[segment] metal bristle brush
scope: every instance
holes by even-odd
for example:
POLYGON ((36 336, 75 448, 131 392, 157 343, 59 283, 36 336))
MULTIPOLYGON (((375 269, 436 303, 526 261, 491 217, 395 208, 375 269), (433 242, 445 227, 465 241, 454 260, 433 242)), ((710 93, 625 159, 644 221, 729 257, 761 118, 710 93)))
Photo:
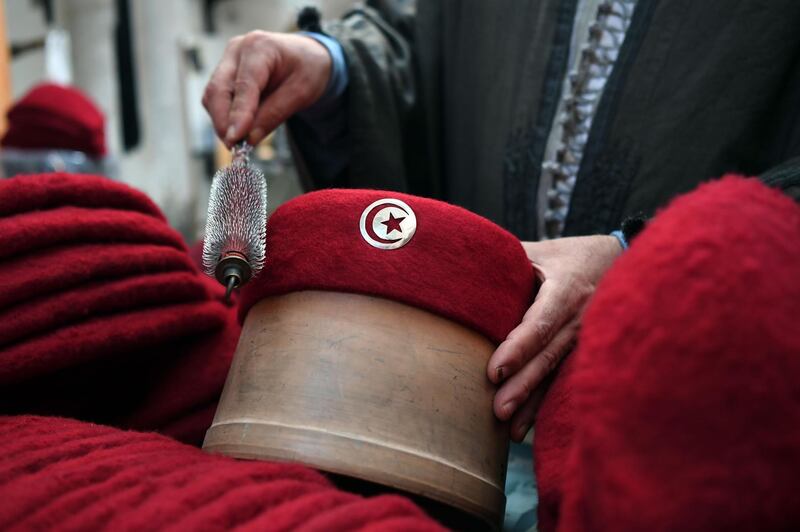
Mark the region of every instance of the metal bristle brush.
POLYGON ((226 301, 234 289, 246 283, 262 269, 265 258, 265 243, 267 208, 267 186, 263 173, 251 164, 249 157, 253 147, 243 141, 232 148, 233 161, 230 165, 217 171, 214 176, 210 192, 207 221, 203 251, 203 264, 207 274, 214 277, 226 287, 226 301))

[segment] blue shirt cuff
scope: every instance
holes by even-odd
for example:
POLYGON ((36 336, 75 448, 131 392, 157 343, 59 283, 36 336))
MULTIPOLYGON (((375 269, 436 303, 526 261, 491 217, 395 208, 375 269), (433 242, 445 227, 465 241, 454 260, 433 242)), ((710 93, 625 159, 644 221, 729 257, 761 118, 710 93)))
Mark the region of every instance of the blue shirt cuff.
POLYGON ((327 48, 332 60, 331 73, 329 81, 324 93, 312 106, 298 113, 302 118, 311 119, 329 114, 341 106, 344 93, 348 85, 349 80, 344 52, 339 42, 330 36, 319 33, 303 31, 297 33, 313 38, 327 48))
POLYGON ((609 234, 615 237, 618 241, 623 250, 627 250, 629 246, 629 245, 622 231, 620 230, 616 230, 609 234))

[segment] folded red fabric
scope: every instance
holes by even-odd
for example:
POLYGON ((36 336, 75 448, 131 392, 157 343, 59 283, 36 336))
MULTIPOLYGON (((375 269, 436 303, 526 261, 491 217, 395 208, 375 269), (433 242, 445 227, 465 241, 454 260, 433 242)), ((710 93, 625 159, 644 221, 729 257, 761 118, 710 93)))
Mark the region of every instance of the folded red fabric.
POLYGON ((38 297, 71 289, 84 283, 109 279, 120 279, 136 275, 161 272, 196 272, 196 268, 186 253, 171 246, 144 244, 118 244, 114 243, 86 244, 73 243, 20 256, 10 257, 0 261, 0 309, 7 309, 38 297))
POLYGON ((231 307, 225 315, 225 322, 221 328, 206 334, 180 341, 179 346, 165 346, 160 350, 167 355, 142 376, 142 387, 145 391, 134 412, 119 423, 124 426, 139 429, 147 429, 155 427, 172 427, 159 430, 165 433, 179 432, 181 441, 191 441, 200 444, 213 417, 217 401, 222 390, 241 331, 235 309, 231 307), (190 439, 190 432, 196 437, 190 439))
POLYGON ((0 216, 7 216, 30 211, 51 209, 67 206, 90 208, 105 208, 138 212, 149 215, 161 220, 165 219, 159 208, 143 193, 127 185, 99 176, 55 172, 46 174, 16 176, 12 179, 0 179, 0 216))
POLYGON ((95 104, 75 87, 46 83, 34 87, 11 107, 8 112, 8 129, 0 142, 4 146, 39 149, 67 149, 80 151, 93 156, 103 156, 106 152, 104 133, 104 116, 95 104))
POLYGON ((198 302, 163 305, 147 309, 138 309, 101 317, 91 317, 83 322, 58 329, 49 334, 4 348, 0 354, 0 384, 8 384, 73 365, 83 363, 106 356, 121 356, 141 351, 145 353, 174 339, 187 338, 194 334, 220 328, 225 324, 226 307, 220 302, 207 300, 198 302))
MULTIPOLYGON (((147 382, 144 377, 148 371, 153 371, 175 352, 152 349, 142 353, 123 353, 117 356, 112 353, 83 364, 76 364, 57 370, 47 371, 39 375, 11 384, 0 385, 0 414, 12 415, 25 414, 48 415, 72 418, 126 428, 124 420, 139 408, 147 391, 147 382)), ((142 427, 146 430, 161 430, 161 425, 142 427)), ((189 411, 178 414, 190 415, 189 411)))
POLYGON ((83 285, 10 307, 0 313, 0 349, 4 346, 90 318, 166 304, 207 300, 209 296, 208 290, 198 279, 196 272, 168 272, 129 277, 83 285))
POLYGON ((186 246, 180 234, 160 220, 141 213, 114 209, 67 207, 61 207, 55 209, 22 213, 0 219, 0 259, 40 249, 53 247, 61 244, 101 242, 125 242, 167 245, 186 251, 186 246))
POLYGON ((408 500, 393 495, 365 498, 337 490, 319 473, 301 465, 255 461, 240 461, 208 454, 158 435, 125 431, 65 419, 24 416, 0 418, 0 500, 0 528, 7 530, 140 530, 144 529, 205 530, 326 530, 397 529, 401 524, 409 530, 443 530, 408 500))
POLYGON ((201 445, 206 431, 211 423, 238 337, 239 328, 234 310, 229 309, 226 327, 213 330, 167 341, 152 349, 131 352, 114 350, 88 363, 69 366, 59 370, 52 370, 36 377, 0 387, 0 412, 10 414, 25 413, 65 416, 127 428, 154 430, 193 445, 201 445))
MULTIPOLYGON (((565 386, 572 388, 572 407, 543 410, 543 415, 558 415, 574 432, 569 450, 536 456, 537 472, 544 471, 543 483, 555 466, 544 461, 560 456, 562 470, 560 506, 555 512, 558 530, 785 530, 800 527, 800 492, 797 488, 797 472, 800 468, 800 339, 796 324, 800 310, 800 209, 789 198, 755 181, 728 177, 678 199, 656 217, 602 281, 584 318, 572 372, 565 375, 565 386)), ((558 430, 537 430, 536 439, 556 437, 558 430)))
MULTIPOLYGON (((147 429, 158 429, 171 423, 180 423, 183 415, 191 420, 182 422, 184 435, 190 430, 193 443, 199 443, 207 426, 191 421, 194 410, 215 402, 222 388, 239 332, 235 309, 220 303, 221 290, 214 282, 189 269, 184 271, 137 275, 107 282, 85 282, 71 290, 57 291, 58 276, 52 278, 54 291, 47 296, 7 307, 2 328, 6 340, 13 340, 0 347, 0 412, 59 414, 147 429)), ((169 248, 153 246, 156 251, 181 253, 169 248)), ((179 266, 185 267, 189 259, 183 254, 179 266)), ((91 254, 96 260, 104 253, 91 254)))
POLYGON ((263 273, 242 289, 241 316, 245 315, 251 306, 265 297, 296 291, 314 289, 361 293, 387 298, 422 308, 466 325, 498 343, 519 323, 533 296, 535 276, 531 265, 518 239, 493 223, 464 209, 443 202, 392 192, 369 190, 324 190, 303 195, 282 205, 270 217, 266 238, 267 257, 263 273), (411 234, 410 221, 416 217, 416 230, 404 246, 394 249, 380 249, 369 244, 367 240, 393 242, 411 234), (388 238, 377 237, 373 228, 385 224, 388 238), (401 200, 413 213, 396 208, 395 200, 401 200), (382 210, 387 212, 388 220, 379 223, 376 218, 382 210), (365 218, 364 230, 359 228, 365 218))
POLYGON ((194 414, 218 399, 239 331, 234 309, 221 303, 222 287, 199 272, 187 254, 181 236, 168 226, 162 214, 148 198, 129 187, 100 178, 62 174, 15 177, 0 184, 0 261, 0 412, 61 414, 154 430, 172 424, 194 437, 205 429, 194 414), (9 198, 18 194, 18 203, 9 198))

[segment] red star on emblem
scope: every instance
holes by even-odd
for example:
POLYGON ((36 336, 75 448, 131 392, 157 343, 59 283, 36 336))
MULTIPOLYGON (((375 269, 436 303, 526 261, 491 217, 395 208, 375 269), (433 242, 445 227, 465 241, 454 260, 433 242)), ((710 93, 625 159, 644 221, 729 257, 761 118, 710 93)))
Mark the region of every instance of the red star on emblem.
POLYGON ((401 223, 406 217, 394 218, 391 212, 389 214, 389 219, 380 223, 384 224, 387 228, 387 237, 392 231, 397 231, 402 233, 401 223))

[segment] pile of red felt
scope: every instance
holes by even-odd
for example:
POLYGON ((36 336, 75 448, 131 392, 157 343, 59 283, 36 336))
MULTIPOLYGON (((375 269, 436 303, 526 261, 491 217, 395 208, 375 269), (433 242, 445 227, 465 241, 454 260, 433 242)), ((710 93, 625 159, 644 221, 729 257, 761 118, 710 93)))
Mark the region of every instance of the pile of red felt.
POLYGON ((141 428, 161 430, 198 443, 211 418, 239 334, 234 310, 221 302, 221 287, 200 273, 188 255, 182 237, 169 227, 160 211, 146 196, 124 185, 100 177, 54 173, 0 180, 0 412, 54 414, 141 428))
POLYGON ((800 386, 800 334, 800 209, 791 199, 753 179, 725 178, 678 199, 655 218, 602 280, 584 318, 577 349, 568 359, 542 405, 536 427, 535 458, 540 499, 540 530, 794 530, 800 525, 800 386))
POLYGON ((104 132, 104 116, 91 100, 75 88, 51 83, 45 83, 35 87, 12 106, 8 112, 8 128, 1 142, 2 146, 26 149, 59 149, 80 151, 94 157, 103 156, 106 152, 104 132))
POLYGON ((300 465, 253 461, 239 461, 209 454, 158 435, 131 432, 64 419, 30 416, 0 417, 0 529, 5 530, 226 530, 315 531, 350 530, 373 531, 438 531, 443 529, 405 498, 393 495, 364 498, 338 490, 320 473, 300 465))

